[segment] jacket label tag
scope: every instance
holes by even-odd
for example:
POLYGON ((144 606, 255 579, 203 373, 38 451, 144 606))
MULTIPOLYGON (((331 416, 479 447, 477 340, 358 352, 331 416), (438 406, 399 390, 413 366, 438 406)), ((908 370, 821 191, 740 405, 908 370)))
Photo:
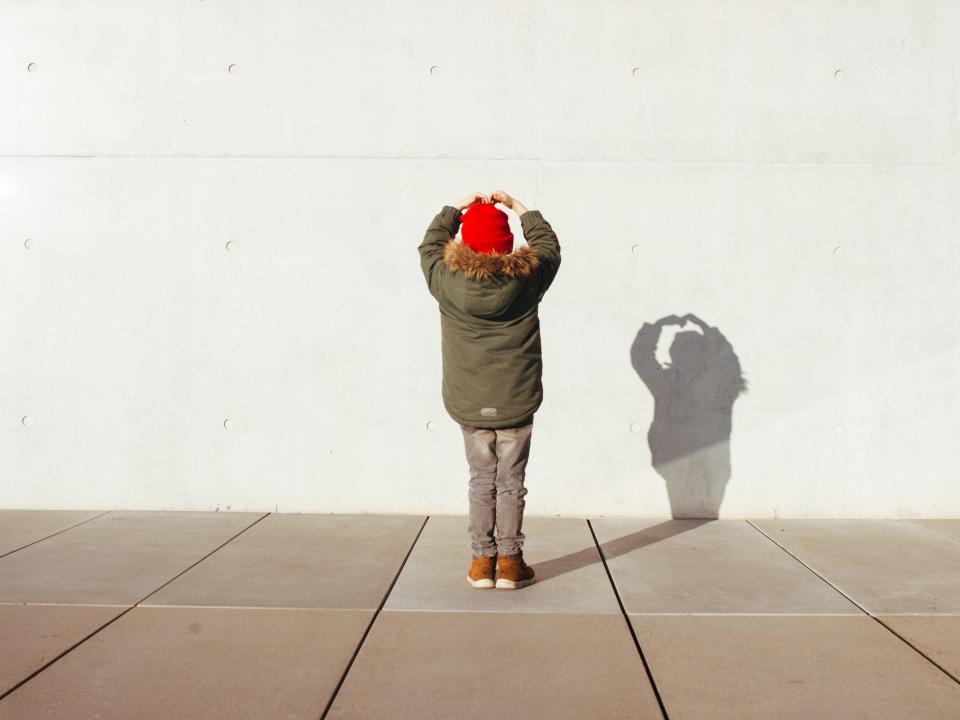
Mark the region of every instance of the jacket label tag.
POLYGON ((485 407, 480 410, 480 414, 485 417, 491 417, 497 415, 497 409, 490 407, 485 407))

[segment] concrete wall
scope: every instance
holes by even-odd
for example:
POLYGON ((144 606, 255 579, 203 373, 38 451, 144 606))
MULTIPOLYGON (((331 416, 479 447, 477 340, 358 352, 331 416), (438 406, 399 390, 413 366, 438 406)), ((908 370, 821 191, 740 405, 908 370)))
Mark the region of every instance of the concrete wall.
POLYGON ((433 215, 468 192, 504 188, 550 221, 562 242, 564 265, 541 307, 545 400, 536 418, 527 482, 528 514, 689 515, 718 510, 721 516, 960 516, 957 275, 960 222, 960 4, 949 0, 597 2, 341 3, 0 1, 0 410, 0 506, 465 513, 467 468, 460 431, 441 405, 439 313, 420 272, 416 247, 433 215), (688 312, 710 327, 706 336, 666 324, 657 347, 650 326, 688 312), (656 358, 672 364, 653 381, 656 358))

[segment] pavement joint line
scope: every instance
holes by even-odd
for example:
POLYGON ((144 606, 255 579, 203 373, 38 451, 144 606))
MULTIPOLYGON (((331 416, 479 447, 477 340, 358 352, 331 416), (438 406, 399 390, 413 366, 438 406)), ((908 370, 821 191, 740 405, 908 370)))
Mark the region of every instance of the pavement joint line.
POLYGON ((167 604, 141 603, 137 606, 143 609, 201 609, 240 610, 263 610, 296 611, 345 612, 370 612, 374 608, 364 607, 339 607, 317 606, 294 606, 272 605, 235 605, 213 604, 191 604, 175 603, 167 604))
POLYGON ((412 614, 443 615, 449 616, 464 615, 481 615, 546 616, 559 617, 580 616, 603 617, 615 617, 621 615, 619 609, 615 611, 575 610, 568 609, 552 610, 533 610, 517 608, 493 609, 486 608, 482 609, 472 608, 465 609, 455 608, 448 608, 438 609, 437 608, 390 608, 387 612, 393 615, 412 614))
POLYGON ((949 677, 960 685, 960 679, 955 675, 939 664, 893 628, 882 620, 881 618, 874 615, 870 615, 874 620, 910 647, 949 677))
POLYGON ((426 515, 420 527, 389 586, 383 596, 370 621, 355 648, 319 719, 324 720, 330 711, 338 694, 373 626, 385 605, 388 598, 400 576, 421 535, 431 516, 426 515))
MULTIPOLYGON (((256 605, 190 604, 179 603, 163 604, 145 603, 141 602, 138 607, 146 609, 199 609, 313 611, 332 612, 360 612, 371 611, 376 608, 355 607, 256 605)), ((849 617, 855 613, 824 612, 726 612, 716 611, 660 612, 630 611, 628 615, 641 616, 794 616, 849 617)), ((485 613, 572 615, 616 615, 621 613, 619 608, 615 611, 578 610, 534 610, 515 608, 485 609, 485 613)), ((22 602, 0 601, 0 606, 80 607, 129 608, 129 604, 61 602, 22 602)), ((400 613, 461 614, 479 612, 473 609, 454 609, 438 610, 431 608, 393 608, 390 612, 400 613)), ((882 613, 886 616, 945 617, 960 617, 960 613, 899 613, 882 613)))
POLYGON ((22 602, 2 601, 0 606, 40 606, 63 607, 110 607, 129 608, 130 604, 104 603, 90 603, 68 602, 38 602, 26 601, 22 602))
POLYGON ((861 617, 862 613, 815 612, 730 612, 708 611, 693 611, 691 612, 629 612, 630 615, 650 617, 671 616, 707 616, 730 617, 854 617, 861 617))
POLYGON ((786 548, 762 529, 749 520, 745 521, 801 564, 863 611, 863 614, 872 619, 897 638, 920 655, 924 659, 942 672, 953 681, 960 684, 960 678, 954 675, 901 635, 862 605, 816 570, 786 548))
POLYGON ((209 557, 246 532, 272 513, 266 512, 261 516, 216 547, 183 570, 168 580, 135 603, 134 607, 140 606, 145 600, 151 597, 189 571, 209 557))
POLYGON ((744 521, 759 532, 796 561, 845 598, 856 607, 865 615, 870 616, 870 612, 867 609, 839 587, 824 576, 810 565, 802 560, 795 554, 790 551, 770 535, 758 526, 749 520, 744 521))
POLYGON ((59 660, 71 652, 77 647, 132 610, 134 606, 122 606, 127 608, 102 625, 98 627, 35 670, 4 692, 0 693, 0 702, 59 660))
POLYGON ((941 531, 925 526, 913 519, 908 519, 908 522, 924 530, 931 532, 944 539, 956 544, 960 545, 960 540, 941 532, 941 531))
POLYGON ((945 612, 941 613, 921 612, 881 612, 876 615, 879 617, 902 616, 921 617, 960 617, 960 612, 945 612))
POLYGON ((46 536, 0 555, 0 559, 7 556, 60 534, 86 523, 90 522, 110 513, 111 511, 108 510, 85 520, 81 521, 61 530, 46 536))
POLYGON ((245 527, 159 587, 154 590, 138 602, 129 606, 107 606, 111 607, 127 607, 115 616, 48 661, 0 695, 0 702, 39 674, 94 636, 99 633, 138 606, 142 602, 198 564, 268 516, 269 512, 263 515, 249 525, 245 527))
POLYGON ((640 643, 634 628, 626 611, 601 546, 589 518, 587 518, 586 522, 594 541, 612 589, 614 593, 622 615, 632 638, 650 684, 664 719, 669 720, 669 716, 640 643))

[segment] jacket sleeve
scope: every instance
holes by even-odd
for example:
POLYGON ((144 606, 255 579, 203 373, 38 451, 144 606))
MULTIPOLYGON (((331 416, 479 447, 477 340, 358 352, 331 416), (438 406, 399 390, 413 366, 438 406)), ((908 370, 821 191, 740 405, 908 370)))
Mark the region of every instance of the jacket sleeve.
POLYGON ((420 257, 421 268, 430 293, 439 300, 439 285, 438 281, 439 267, 442 262, 444 247, 451 241, 458 231, 461 220, 461 211, 454 207, 446 205, 432 220, 418 249, 420 257))
POLYGON ((561 249, 557 236, 550 225, 543 217, 539 210, 529 210, 520 216, 521 225, 527 244, 533 249, 540 259, 540 264, 538 268, 539 290, 539 298, 542 298, 552 283, 558 271, 561 261, 561 249))

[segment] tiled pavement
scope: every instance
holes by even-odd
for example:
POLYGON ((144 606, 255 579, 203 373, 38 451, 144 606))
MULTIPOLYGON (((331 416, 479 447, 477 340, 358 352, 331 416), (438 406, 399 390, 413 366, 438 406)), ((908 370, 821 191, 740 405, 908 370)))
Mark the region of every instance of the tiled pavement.
POLYGON ((82 718, 496 718, 960 718, 960 520, 678 520, 525 518, 525 554, 540 582, 520 591, 474 590, 464 580, 469 557, 465 517, 173 512, 0 511, 0 720, 82 718))

